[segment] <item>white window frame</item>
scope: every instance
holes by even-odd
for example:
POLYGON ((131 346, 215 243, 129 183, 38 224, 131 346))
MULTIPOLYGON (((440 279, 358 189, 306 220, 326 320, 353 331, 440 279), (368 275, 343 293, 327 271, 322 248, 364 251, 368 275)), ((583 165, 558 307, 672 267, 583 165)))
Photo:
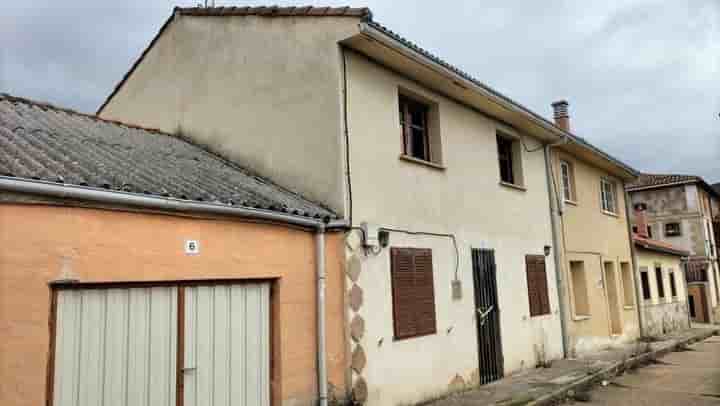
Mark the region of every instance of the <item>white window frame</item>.
POLYGON ((600 187, 601 185, 601 210, 605 213, 612 215, 617 216, 617 207, 618 203, 617 194, 617 188, 616 183, 611 180, 605 178, 601 178, 600 187), (606 186, 607 184, 610 188, 613 194, 609 195, 606 190, 606 186), (611 196, 612 199, 609 199, 608 196, 611 196), (612 200, 612 208, 610 203, 612 200))
POLYGON ((560 160, 560 167, 561 181, 563 197, 564 201, 567 202, 575 203, 574 194, 574 188, 572 183, 573 179, 572 174, 572 167, 570 163, 564 160, 560 160))

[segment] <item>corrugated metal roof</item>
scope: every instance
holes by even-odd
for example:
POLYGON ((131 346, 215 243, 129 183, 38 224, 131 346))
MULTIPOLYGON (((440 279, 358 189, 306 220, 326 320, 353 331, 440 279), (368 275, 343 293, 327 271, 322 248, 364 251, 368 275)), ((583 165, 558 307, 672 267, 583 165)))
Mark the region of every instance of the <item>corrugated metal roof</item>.
POLYGON ((103 119, 46 104, 7 95, 0 93, 0 175, 149 195, 173 197, 185 200, 208 202, 269 210, 317 218, 338 218, 331 211, 252 173, 236 164, 183 139, 160 131, 103 119))

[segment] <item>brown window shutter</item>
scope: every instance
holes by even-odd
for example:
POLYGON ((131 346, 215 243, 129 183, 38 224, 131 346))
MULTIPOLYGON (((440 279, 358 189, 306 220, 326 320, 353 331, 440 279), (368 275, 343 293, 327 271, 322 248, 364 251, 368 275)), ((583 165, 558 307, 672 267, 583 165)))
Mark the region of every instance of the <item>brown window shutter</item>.
POLYGON ((434 334, 436 331, 436 319, 434 299, 434 286, 432 256, 432 251, 429 249, 414 249, 414 259, 416 303, 415 306, 417 331, 417 335, 434 334))
POLYGON ((528 293, 530 308, 530 317, 548 314, 550 313, 549 297, 546 270, 545 257, 541 255, 526 255, 526 270, 528 289, 528 293))
POLYGON ((422 335, 432 334, 436 332, 436 320, 434 300, 434 285, 432 267, 432 251, 428 249, 398 248, 391 248, 391 277, 392 285, 394 334, 396 339, 407 338, 422 335))

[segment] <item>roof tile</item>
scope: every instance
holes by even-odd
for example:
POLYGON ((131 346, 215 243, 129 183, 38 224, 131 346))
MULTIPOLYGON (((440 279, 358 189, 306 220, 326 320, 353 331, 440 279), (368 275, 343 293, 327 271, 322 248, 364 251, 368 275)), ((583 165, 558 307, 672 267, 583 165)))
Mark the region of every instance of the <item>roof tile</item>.
POLYGON ((233 204, 284 212, 296 212, 305 216, 320 218, 336 218, 335 214, 323 207, 252 173, 244 168, 183 139, 157 130, 103 119, 50 105, 7 95, 0 94, 0 175, 150 195, 172 197, 188 200, 233 204))

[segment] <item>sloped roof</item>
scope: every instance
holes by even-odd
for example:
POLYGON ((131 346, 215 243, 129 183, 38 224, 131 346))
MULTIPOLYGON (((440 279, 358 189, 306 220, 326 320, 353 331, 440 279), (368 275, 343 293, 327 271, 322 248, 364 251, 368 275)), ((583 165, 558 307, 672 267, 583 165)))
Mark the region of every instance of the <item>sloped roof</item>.
POLYGON ((160 131, 103 119, 50 105, 0 93, 0 176, 46 181, 116 191, 222 204, 229 206, 256 208, 316 218, 337 218, 335 214, 327 209, 252 173, 245 169, 186 140, 160 131))
POLYGON ((675 247, 671 244, 661 241, 648 238, 635 234, 633 236, 633 240, 636 245, 646 249, 658 252, 680 256, 684 256, 685 257, 690 255, 690 252, 675 247))
POLYGON ((693 175, 665 174, 641 174, 636 180, 628 184, 625 188, 629 191, 656 188, 676 185, 691 184, 698 183, 707 191, 717 197, 720 197, 720 193, 718 190, 706 183, 702 177, 693 175))
POLYGON ((368 8, 338 7, 315 7, 311 6, 289 7, 282 7, 274 6, 240 7, 176 7, 175 11, 184 15, 215 16, 246 16, 250 15, 267 16, 329 16, 352 17, 369 18, 371 13, 368 8))

